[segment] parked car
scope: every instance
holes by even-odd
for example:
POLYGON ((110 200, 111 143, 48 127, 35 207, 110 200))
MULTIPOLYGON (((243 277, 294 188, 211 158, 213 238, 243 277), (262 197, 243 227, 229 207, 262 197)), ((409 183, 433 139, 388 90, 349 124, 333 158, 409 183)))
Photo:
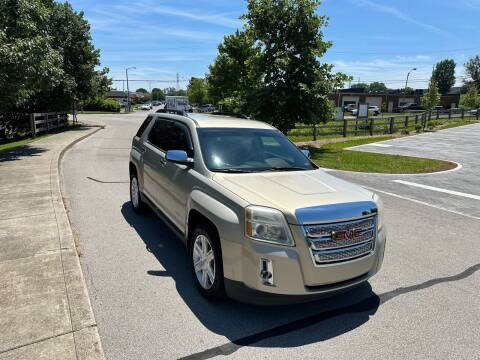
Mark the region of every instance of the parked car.
POLYGON ((477 115, 478 111, 478 109, 470 109, 472 110, 468 110, 467 113, 471 115, 477 115))
POLYGON ((424 110, 424 108, 416 103, 408 103, 398 107, 398 112, 419 111, 424 110))
POLYGON ((142 110, 152 110, 152 108, 153 108, 151 103, 145 103, 147 104, 142 104, 140 108, 142 110))
POLYGON ((205 105, 200 105, 197 110, 199 112, 203 112, 201 113, 208 112, 213 112, 215 109, 213 105, 211 104, 203 104, 205 105))
POLYGON ((155 113, 148 116, 133 139, 129 165, 131 207, 139 215, 147 207, 152 208, 184 243, 187 247, 190 270, 195 284, 201 294, 209 299, 216 300, 226 295, 241 301, 260 304, 276 304, 310 300, 343 291, 363 283, 379 271, 383 261, 386 238, 382 203, 379 197, 370 191, 332 176, 320 169, 282 133, 266 123, 226 116, 193 113, 182 116, 165 113, 155 113))
MULTIPOLYGON (((379 113, 381 112, 379 107, 377 106, 368 106, 368 110, 370 114, 371 113, 376 116, 377 115, 381 114, 379 113)), ((358 109, 353 109, 351 112, 353 116, 357 116, 358 113, 358 109)))
POLYGON ((356 109, 357 105, 354 103, 350 103, 352 104, 348 104, 344 106, 344 111, 346 112, 350 112, 355 109, 356 109))

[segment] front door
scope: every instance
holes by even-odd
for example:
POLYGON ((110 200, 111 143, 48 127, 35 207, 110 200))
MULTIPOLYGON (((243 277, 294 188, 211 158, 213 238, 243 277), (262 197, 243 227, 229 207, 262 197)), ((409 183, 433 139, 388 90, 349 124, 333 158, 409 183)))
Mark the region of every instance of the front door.
POLYGON ((186 151, 189 157, 193 157, 193 148, 190 134, 187 127, 182 123, 170 120, 161 119, 157 119, 149 134, 144 157, 145 191, 147 195, 162 212, 177 226, 179 230, 184 231, 186 223, 186 204, 189 194, 189 187, 191 183, 190 172, 194 170, 187 166, 166 161, 166 152, 169 150, 182 150, 186 151))

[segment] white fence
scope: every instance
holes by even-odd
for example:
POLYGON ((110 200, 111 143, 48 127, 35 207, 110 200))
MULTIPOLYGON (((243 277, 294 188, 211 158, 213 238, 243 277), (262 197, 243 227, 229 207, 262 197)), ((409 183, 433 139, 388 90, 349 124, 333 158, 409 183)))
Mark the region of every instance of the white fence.
POLYGON ((31 128, 33 135, 43 132, 48 132, 48 131, 60 128, 67 126, 68 122, 68 113, 60 113, 56 112, 54 113, 38 113, 30 114, 30 122, 31 128))

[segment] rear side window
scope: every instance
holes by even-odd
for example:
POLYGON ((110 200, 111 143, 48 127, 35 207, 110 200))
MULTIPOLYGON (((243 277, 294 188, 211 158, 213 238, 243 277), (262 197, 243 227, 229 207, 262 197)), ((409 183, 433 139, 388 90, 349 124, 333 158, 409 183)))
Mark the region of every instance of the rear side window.
POLYGON ((174 150, 182 150, 186 151, 189 157, 193 157, 193 148, 187 128, 184 126, 175 122, 164 120, 157 120, 149 134, 148 141, 163 151, 174 150))
POLYGON ((141 137, 153 118, 152 116, 148 116, 144 121, 140 127, 136 134, 136 137, 141 137))

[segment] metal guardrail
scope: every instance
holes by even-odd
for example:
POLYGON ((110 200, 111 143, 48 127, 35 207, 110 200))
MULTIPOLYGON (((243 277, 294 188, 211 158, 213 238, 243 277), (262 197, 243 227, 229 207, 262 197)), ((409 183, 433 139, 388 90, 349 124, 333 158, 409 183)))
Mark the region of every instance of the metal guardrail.
POLYGON ((33 135, 44 132, 61 128, 67 126, 68 122, 68 114, 65 112, 59 113, 58 111, 53 113, 36 113, 30 114, 30 124, 31 130, 33 135))

